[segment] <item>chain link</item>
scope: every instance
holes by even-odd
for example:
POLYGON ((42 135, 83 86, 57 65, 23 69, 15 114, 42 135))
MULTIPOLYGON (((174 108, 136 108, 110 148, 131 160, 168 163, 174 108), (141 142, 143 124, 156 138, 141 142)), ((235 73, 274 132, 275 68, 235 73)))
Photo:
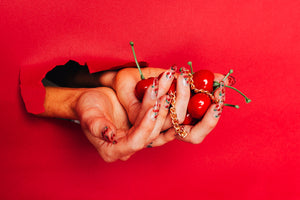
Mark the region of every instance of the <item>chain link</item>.
POLYGON ((194 84, 193 77, 194 76, 190 73, 188 74, 190 83, 191 90, 192 90, 196 93, 203 93, 209 96, 213 103, 218 103, 218 99, 215 98, 214 95, 209 92, 209 91, 201 89, 197 89, 194 84))
POLYGON ((180 126, 177 116, 175 105, 176 103, 176 93, 171 92, 170 94, 169 94, 171 98, 171 102, 170 113, 172 123, 176 133, 180 136, 180 137, 185 138, 188 134, 185 130, 183 126, 180 126))
MULTIPOLYGON (((184 126, 180 126, 177 116, 175 105, 176 103, 176 90, 174 94, 172 91, 169 95, 170 95, 171 101, 170 113, 172 124, 175 130, 176 134, 183 138, 185 138, 188 134, 184 128, 184 126)), ((201 89, 197 89, 194 84, 193 77, 194 76, 190 73, 188 73, 189 80, 191 89, 192 90, 196 93, 203 93, 208 95, 214 103, 218 103, 219 101, 208 91, 201 89)))

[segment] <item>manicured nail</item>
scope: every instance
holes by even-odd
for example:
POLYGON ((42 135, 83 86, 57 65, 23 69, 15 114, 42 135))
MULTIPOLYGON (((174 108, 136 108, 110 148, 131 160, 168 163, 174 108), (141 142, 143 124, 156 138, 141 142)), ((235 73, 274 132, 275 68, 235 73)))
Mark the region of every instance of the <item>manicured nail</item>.
POLYGON ((115 134, 112 132, 111 131, 110 137, 110 141, 114 141, 115 134))
POLYGON ((175 75, 177 68, 177 66, 173 65, 166 73, 166 77, 168 80, 172 79, 175 75))
POLYGON ((177 71, 177 67, 178 66, 174 65, 173 66, 172 65, 170 69, 175 72, 177 71))
POLYGON ((154 77, 153 83, 151 87, 152 88, 151 95, 152 100, 153 99, 157 99, 158 92, 158 88, 159 82, 157 76, 155 79, 154 77))
POLYGON ((215 118, 219 118, 221 115, 223 108, 224 104, 222 102, 221 104, 219 103, 217 104, 216 104, 214 109, 213 112, 214 110, 213 114, 215 118))
POLYGON ((159 101, 156 101, 156 102, 153 108, 151 116, 151 119, 154 121, 157 119, 160 107, 160 105, 159 101))
POLYGON ((102 139, 106 141, 107 142, 111 142, 107 134, 108 134, 108 127, 107 126, 105 127, 104 128, 101 133, 102 139))
POLYGON ((175 74, 175 71, 169 70, 168 72, 167 70, 165 74, 167 79, 169 80, 173 78, 175 74))
POLYGON ((218 100, 219 100, 214 109, 214 117, 218 118, 220 117, 223 110, 225 99, 225 84, 223 80, 222 82, 221 80, 220 85, 218 96, 218 100))
MULTIPOLYGON (((234 76, 230 75, 227 77, 228 85, 230 86, 234 85, 236 82, 236 80, 234 76)), ((226 76, 226 74, 223 75, 226 76)))
POLYGON ((167 111, 169 109, 171 101, 171 99, 170 95, 167 95, 167 96, 164 103, 164 107, 167 111))
POLYGON ((220 84, 219 92, 218 97, 220 103, 222 101, 223 104, 225 101, 225 85, 224 81, 221 81, 220 84))
POLYGON ((106 126, 106 128, 105 126, 101 133, 102 139, 107 142, 111 143, 114 139, 115 135, 113 131, 106 126))
POLYGON ((189 75, 189 70, 183 67, 179 70, 181 71, 181 75, 183 76, 183 85, 185 86, 189 86, 190 82, 189 76, 188 73, 189 75))

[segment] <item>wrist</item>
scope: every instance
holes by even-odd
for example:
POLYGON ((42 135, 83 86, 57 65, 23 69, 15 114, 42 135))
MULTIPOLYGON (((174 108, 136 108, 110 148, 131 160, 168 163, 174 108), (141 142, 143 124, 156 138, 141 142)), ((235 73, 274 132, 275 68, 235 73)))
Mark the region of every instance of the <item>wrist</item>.
POLYGON ((87 88, 74 88, 54 87, 45 87, 46 91, 46 93, 44 103, 45 112, 39 114, 39 116, 48 117, 60 118, 69 119, 78 119, 78 117, 75 111, 75 107, 79 97, 86 89, 87 88))

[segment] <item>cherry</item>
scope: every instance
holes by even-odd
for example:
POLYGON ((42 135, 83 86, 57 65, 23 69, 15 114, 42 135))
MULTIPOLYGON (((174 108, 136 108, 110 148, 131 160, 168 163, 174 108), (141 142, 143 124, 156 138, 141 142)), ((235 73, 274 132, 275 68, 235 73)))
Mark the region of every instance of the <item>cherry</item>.
POLYGON ((192 118, 191 114, 187 112, 186 115, 186 116, 182 124, 183 125, 192 125, 196 123, 198 121, 196 119, 192 118))
MULTIPOLYGON (((138 62, 136 56, 134 48, 134 43, 132 42, 130 42, 130 46, 131 45, 134 58, 141 77, 141 79, 137 84, 135 88, 135 95, 139 101, 143 101, 142 100, 144 96, 145 92, 149 86, 153 84, 154 78, 155 77, 151 77, 147 79, 145 79, 145 77, 143 75, 138 62)), ((176 87, 176 80, 174 79, 170 87, 169 92, 170 94, 171 92, 175 93, 176 87)), ((159 80, 163 74, 162 72, 158 77, 159 80)))
POLYGON ((207 70, 200 70, 196 72, 193 75, 194 84, 197 89, 201 89, 206 90, 210 92, 214 91, 213 90, 214 79, 214 75, 211 71, 207 70))
POLYGON ((195 84, 196 89, 202 89, 211 92, 213 91, 214 81, 214 75, 211 71, 207 70, 200 70, 194 73, 193 71, 192 62, 190 61, 187 63, 190 67, 191 73, 193 76, 194 86, 195 84))
POLYGON ((206 94, 202 93, 198 93, 193 96, 192 97, 189 102, 188 107, 188 113, 190 113, 191 117, 196 119, 199 120, 201 119, 206 112, 210 105, 211 105, 211 101, 210 97, 206 94))
POLYGON ((151 77, 147 79, 143 79, 139 81, 136 85, 135 90, 135 95, 139 101, 142 101, 145 93, 148 87, 152 85, 154 80, 154 77, 151 77))
POLYGON ((134 48, 134 43, 132 42, 130 42, 130 46, 131 45, 134 58, 141 77, 141 80, 136 84, 135 91, 135 95, 139 101, 143 101, 142 100, 144 96, 145 92, 149 86, 153 84, 154 78, 155 77, 151 77, 147 79, 145 79, 141 70, 138 62, 136 56, 134 48))

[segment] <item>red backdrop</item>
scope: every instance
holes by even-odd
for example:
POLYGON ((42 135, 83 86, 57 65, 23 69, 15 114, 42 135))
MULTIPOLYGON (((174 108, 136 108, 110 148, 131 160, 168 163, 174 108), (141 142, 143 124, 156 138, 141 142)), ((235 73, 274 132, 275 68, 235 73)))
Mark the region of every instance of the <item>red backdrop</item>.
POLYGON ((300 14, 300 2, 296 0, 227 1, 181 0, 171 1, 163 0, 141 1, 132 0, 122 1, 65 1, 1 0, 0 7, 1 98, 0 102, 1 110, 0 168, 1 176, 0 199, 184 199, 300 199, 300 181, 299 90, 300 14), (93 56, 105 60, 119 59, 133 61, 129 43, 133 39, 139 60, 146 60, 154 67, 167 67, 173 64, 184 65, 191 60, 195 69, 206 68, 216 72, 226 73, 231 68, 235 69, 234 75, 238 81, 235 86, 245 92, 254 101, 246 105, 241 97, 235 93, 227 90, 227 102, 240 104, 240 110, 225 108, 219 124, 201 145, 194 145, 175 141, 158 148, 146 149, 136 154, 128 161, 109 164, 103 162, 92 145, 86 139, 78 125, 54 119, 41 119, 27 113, 20 95, 19 82, 19 71, 21 67, 27 67, 61 58, 71 58, 93 56))

